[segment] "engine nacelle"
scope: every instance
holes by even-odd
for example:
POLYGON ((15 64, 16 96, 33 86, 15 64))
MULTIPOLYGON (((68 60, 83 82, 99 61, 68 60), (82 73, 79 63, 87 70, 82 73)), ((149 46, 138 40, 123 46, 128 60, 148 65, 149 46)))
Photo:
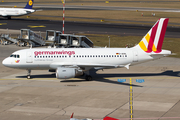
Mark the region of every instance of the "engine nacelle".
POLYGON ((58 67, 56 71, 56 78, 60 79, 64 79, 73 78, 76 76, 83 75, 83 72, 79 70, 76 69, 78 68, 72 68, 58 67))

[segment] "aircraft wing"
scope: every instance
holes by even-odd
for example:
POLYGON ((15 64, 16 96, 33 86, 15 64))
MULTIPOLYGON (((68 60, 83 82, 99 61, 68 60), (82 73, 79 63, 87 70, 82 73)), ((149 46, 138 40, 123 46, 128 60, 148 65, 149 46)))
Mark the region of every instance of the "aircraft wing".
POLYGON ((68 64, 70 63, 66 64, 68 63, 64 63, 60 62, 62 63, 56 62, 51 64, 50 63, 50 67, 54 69, 56 69, 58 67, 66 67, 66 66, 74 68, 73 67, 87 68, 85 67, 91 68, 95 68, 99 69, 106 68, 111 68, 126 67, 128 69, 129 69, 129 65, 131 64, 123 65, 114 65, 100 64, 91 64, 87 63, 89 64, 85 63, 81 63, 75 64, 77 63, 72 64, 74 63, 68 64))

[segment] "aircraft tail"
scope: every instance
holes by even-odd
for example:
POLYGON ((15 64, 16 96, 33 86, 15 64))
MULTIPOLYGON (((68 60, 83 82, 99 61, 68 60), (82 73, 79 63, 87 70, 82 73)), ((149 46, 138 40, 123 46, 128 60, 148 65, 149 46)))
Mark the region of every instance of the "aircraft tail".
POLYGON ((34 1, 35 0, 28 0, 28 1, 25 7, 23 8, 26 9, 32 9, 34 1))
POLYGON ((70 118, 73 118, 73 114, 74 114, 73 112, 70 118))
POLYGON ((119 119, 114 118, 107 116, 102 120, 121 120, 119 119))
POLYGON ((142 39, 137 46, 134 47, 137 47, 138 46, 144 51, 147 53, 151 53, 153 51, 155 53, 159 53, 163 50, 161 50, 165 34, 169 18, 160 18, 149 31, 142 39))

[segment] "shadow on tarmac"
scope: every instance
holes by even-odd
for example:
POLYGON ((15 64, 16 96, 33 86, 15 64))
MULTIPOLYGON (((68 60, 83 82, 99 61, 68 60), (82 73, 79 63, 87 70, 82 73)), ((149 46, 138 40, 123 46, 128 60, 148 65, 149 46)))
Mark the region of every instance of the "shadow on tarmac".
MULTIPOLYGON (((116 84, 130 86, 130 84, 128 83, 121 83, 117 81, 113 81, 107 78, 120 77, 136 77, 151 76, 163 76, 163 75, 176 77, 180 77, 180 71, 175 71, 175 72, 171 70, 169 70, 161 73, 153 74, 155 73, 150 74, 152 73, 132 73, 128 74, 130 73, 122 74, 97 74, 96 71, 91 71, 91 75, 92 75, 94 79, 92 80, 99 82, 103 82, 107 83, 116 84)), ((43 74, 41 75, 31 75, 31 79, 36 78, 56 78, 56 75, 54 74, 43 74)), ((90 81, 86 81, 83 76, 79 76, 81 77, 76 77, 80 79, 81 80, 63 80, 59 82, 68 82, 66 83, 73 82, 88 82, 90 81)), ((28 76, 16 76, 16 78, 25 78, 28 76)), ((143 86, 132 84, 132 86, 137 87, 143 87, 143 86)))

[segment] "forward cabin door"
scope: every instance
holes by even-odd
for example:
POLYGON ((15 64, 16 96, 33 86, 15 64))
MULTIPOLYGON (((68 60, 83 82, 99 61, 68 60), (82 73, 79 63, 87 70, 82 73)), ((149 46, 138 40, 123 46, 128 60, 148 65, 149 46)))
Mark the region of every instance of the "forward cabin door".
POLYGON ((32 59, 33 55, 32 57, 32 52, 31 51, 27 51, 26 54, 26 63, 32 63, 33 61, 32 59))
POLYGON ((138 62, 138 52, 137 51, 133 51, 133 62, 138 62))

